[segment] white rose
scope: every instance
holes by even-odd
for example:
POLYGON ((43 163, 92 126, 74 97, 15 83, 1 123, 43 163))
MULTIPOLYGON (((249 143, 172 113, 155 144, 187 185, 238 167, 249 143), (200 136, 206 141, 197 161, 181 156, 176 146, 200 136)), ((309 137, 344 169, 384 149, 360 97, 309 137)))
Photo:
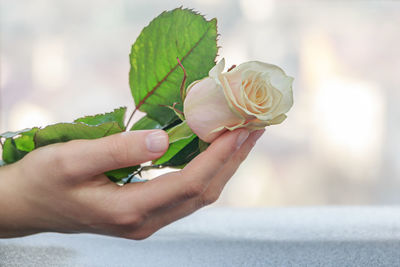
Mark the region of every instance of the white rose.
POLYGON ((251 130, 261 129, 269 125, 282 123, 286 117, 285 113, 289 111, 293 104, 292 84, 293 78, 286 75, 284 71, 277 66, 257 61, 252 61, 241 64, 229 72, 222 73, 225 66, 225 62, 223 58, 219 63, 210 70, 209 76, 201 80, 193 82, 187 89, 187 95, 184 102, 184 114, 188 125, 203 141, 211 142, 218 136, 227 130, 233 130, 239 128, 247 128, 251 130))

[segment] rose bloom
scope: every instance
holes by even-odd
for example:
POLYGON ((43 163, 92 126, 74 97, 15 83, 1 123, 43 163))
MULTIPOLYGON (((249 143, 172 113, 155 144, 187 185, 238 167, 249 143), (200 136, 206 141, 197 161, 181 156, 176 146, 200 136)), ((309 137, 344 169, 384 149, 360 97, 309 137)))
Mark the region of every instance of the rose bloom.
POLYGON ((246 128, 250 130, 262 129, 266 126, 280 123, 286 119, 285 113, 289 111, 293 104, 293 99, 292 86, 293 78, 286 75, 284 71, 277 66, 257 61, 252 61, 241 64, 229 72, 222 73, 225 66, 225 60, 223 59, 209 71, 209 77, 193 82, 187 89, 187 95, 184 102, 184 114, 188 125, 197 136, 204 141, 211 142, 226 130, 233 130, 239 128, 246 128))

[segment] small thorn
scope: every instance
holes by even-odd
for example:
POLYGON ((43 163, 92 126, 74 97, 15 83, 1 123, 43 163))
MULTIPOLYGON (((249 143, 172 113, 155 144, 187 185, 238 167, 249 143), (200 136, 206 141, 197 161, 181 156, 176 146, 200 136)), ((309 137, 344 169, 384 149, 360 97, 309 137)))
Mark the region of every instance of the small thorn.
POLYGON ((232 70, 237 66, 235 64, 231 66, 227 71, 228 72, 232 70))

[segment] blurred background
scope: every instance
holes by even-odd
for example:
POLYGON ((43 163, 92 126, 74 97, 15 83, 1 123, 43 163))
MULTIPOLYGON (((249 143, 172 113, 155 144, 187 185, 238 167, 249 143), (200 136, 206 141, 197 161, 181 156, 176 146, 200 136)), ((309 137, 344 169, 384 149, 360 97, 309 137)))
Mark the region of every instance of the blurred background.
POLYGON ((71 121, 80 116, 106 112, 121 106, 133 107, 128 81, 130 47, 144 26, 162 11, 181 6, 193 8, 210 18, 218 17, 220 57, 225 57, 228 66, 250 60, 259 60, 279 65, 294 79, 294 105, 283 125, 269 127, 250 156, 227 186, 217 205, 240 206, 335 205, 400 205, 400 1, 346 1, 218 0, 169 1, 155 0, 136 1, 122 0, 105 1, 43 0, 30 1, 18 0, 14 1, 0 0, 0 132, 16 130, 64 121, 71 121))

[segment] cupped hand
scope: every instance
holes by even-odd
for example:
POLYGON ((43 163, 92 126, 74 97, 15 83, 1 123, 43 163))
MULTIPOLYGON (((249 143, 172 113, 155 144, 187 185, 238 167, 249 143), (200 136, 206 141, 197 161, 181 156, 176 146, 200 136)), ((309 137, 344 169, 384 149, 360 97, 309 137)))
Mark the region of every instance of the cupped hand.
POLYGON ((181 170, 168 173, 146 182, 132 183, 120 186, 110 181, 103 173, 110 170, 136 165, 159 157, 168 149, 168 136, 163 130, 131 131, 94 140, 78 140, 46 146, 31 152, 20 161, 0 168, 0 237, 10 237, 21 236, 43 232, 82 233, 80 232, 103 234, 138 240, 146 238, 164 226, 216 201, 225 185, 248 154, 264 130, 255 131, 250 134, 245 128, 230 132, 226 132, 217 139, 202 153, 181 170))

